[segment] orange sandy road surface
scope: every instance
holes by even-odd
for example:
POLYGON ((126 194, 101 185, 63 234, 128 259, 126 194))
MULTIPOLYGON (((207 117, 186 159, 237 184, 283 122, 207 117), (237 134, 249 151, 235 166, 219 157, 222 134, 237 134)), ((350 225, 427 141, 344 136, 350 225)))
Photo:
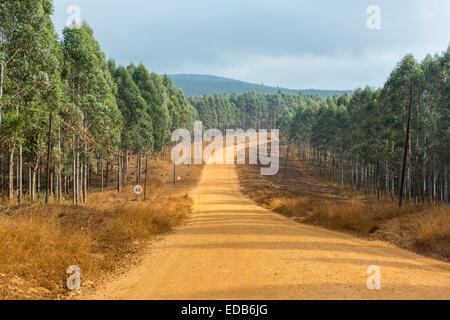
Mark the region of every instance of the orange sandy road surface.
POLYGON ((153 244, 140 265, 106 284, 89 299, 191 299, 195 300, 210 299, 365 299, 450 299, 450 264, 426 258, 383 242, 358 239, 346 234, 301 224, 260 207, 240 192, 238 179, 233 165, 206 165, 201 180, 191 196, 194 200, 194 212, 185 225, 153 244), (377 264, 381 269, 381 290, 371 290, 367 288, 367 267, 377 264))

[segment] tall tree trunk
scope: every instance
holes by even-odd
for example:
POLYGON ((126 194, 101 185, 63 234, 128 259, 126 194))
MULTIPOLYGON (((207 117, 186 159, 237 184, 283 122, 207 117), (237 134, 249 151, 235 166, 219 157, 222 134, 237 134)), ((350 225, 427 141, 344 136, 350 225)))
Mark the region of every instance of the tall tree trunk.
POLYGON ((18 174, 18 199, 19 203, 22 203, 23 199, 23 161, 22 146, 19 147, 18 164, 18 169, 19 167, 18 174))
POLYGON ((58 154, 57 173, 57 188, 56 193, 57 191, 57 197, 58 203, 61 203, 62 193, 62 178, 61 174, 62 170, 61 165, 61 126, 59 126, 58 135, 58 154))
POLYGON ((31 202, 34 202, 36 198, 37 189, 37 180, 39 168, 39 159, 37 159, 35 164, 34 165, 32 175, 32 187, 31 202))
POLYGON ((422 188, 422 196, 423 198, 422 203, 426 202, 425 201, 425 197, 428 195, 426 194, 427 188, 427 161, 426 142, 426 138, 424 134, 424 156, 422 166, 422 181, 423 179, 422 188))
MULTIPOLYGON (((2 130, 1 132, 2 120, 3 98, 4 75, 4 71, 5 63, 3 58, 0 64, 0 139, 1 141, 1 136, 2 130)), ((4 35, 1 31, 0 34, 0 52, 4 53, 5 49, 4 48, 5 42, 4 35)))
POLYGON ((50 112, 49 120, 49 124, 48 143, 47 158, 46 171, 47 175, 46 192, 46 198, 45 203, 48 204, 49 202, 49 194, 50 190, 49 189, 51 180, 50 173, 50 163, 51 159, 52 139, 52 128, 53 116, 53 112, 50 112))
POLYGON ((51 196, 53 194, 54 196, 54 171, 52 170, 50 170, 50 186, 49 191, 51 196))
POLYGON ((122 165, 121 162, 122 156, 119 152, 118 157, 118 182, 117 187, 118 193, 121 193, 122 189, 122 182, 121 169, 122 165))
POLYGON ((27 171, 28 169, 28 193, 29 199, 31 202, 32 196, 32 170, 31 163, 29 163, 28 166, 27 171))
POLYGON ((176 165, 174 161, 173 168, 173 183, 175 186, 176 182, 176 165))
POLYGON ((36 176, 35 178, 36 184, 34 188, 34 193, 33 200, 36 200, 41 192, 41 181, 42 177, 43 163, 42 165, 37 166, 35 174, 36 176))
POLYGON ((399 200, 399 207, 402 207, 403 197, 403 190, 405 179, 405 174, 408 155, 408 150, 410 138, 410 131, 411 113, 413 105, 414 92, 414 88, 413 85, 410 85, 410 101, 408 111, 407 129, 406 132, 405 147, 403 159, 403 163, 401 177, 399 200))
POLYGON ((84 202, 84 197, 83 199, 84 193, 84 166, 82 162, 83 161, 80 161, 79 166, 79 173, 80 171, 79 178, 79 201, 82 205, 84 202))
POLYGON ((144 186, 144 202, 146 201, 147 191, 147 183, 148 167, 148 151, 146 152, 145 169, 144 186))
POLYGON ((105 187, 108 188, 109 176, 109 169, 110 163, 109 165, 109 160, 106 161, 106 166, 105 181, 105 187))
POLYGON ((88 173, 89 169, 88 168, 87 149, 87 143, 85 143, 84 150, 85 157, 84 162, 84 170, 83 189, 83 203, 86 204, 88 200, 88 173))
POLYGON ((105 191, 104 190, 104 179, 103 160, 104 159, 100 158, 101 175, 101 192, 105 191))
POLYGON ((340 169, 340 179, 339 182, 341 187, 344 183, 344 171, 343 154, 343 148, 341 144, 340 149, 340 153, 339 157, 340 157, 339 161, 340 169))
POLYGON ((136 162, 136 184, 140 184, 141 168, 141 158, 139 152, 136 156, 137 161, 136 162))
POLYGON ((67 174, 65 170, 62 170, 61 174, 62 174, 61 178, 62 188, 61 194, 62 198, 66 198, 67 196, 67 174))
POLYGON ((76 202, 77 204, 80 203, 80 193, 81 177, 80 154, 78 150, 76 152, 76 202))
POLYGON ((447 164, 445 164, 444 175, 444 193, 445 197, 444 199, 445 203, 448 203, 449 201, 449 196, 448 179, 448 168, 447 164))
POLYGON ((77 179, 76 168, 76 160, 75 141, 75 136, 73 133, 72 138, 72 145, 73 143, 72 150, 72 171, 73 169, 72 176, 72 187, 73 199, 73 203, 76 204, 77 203, 76 184, 77 179))
POLYGON ((127 150, 126 149, 124 157, 122 160, 121 168, 123 169, 122 174, 122 184, 123 182, 126 186, 127 185, 128 177, 128 161, 129 163, 128 155, 129 151, 127 150))
POLYGON ((432 184, 433 194, 433 201, 435 205, 437 202, 437 197, 438 199, 437 192, 438 174, 437 167, 436 154, 434 155, 433 168, 433 180, 432 184))
POLYGON ((6 171, 4 161, 3 159, 0 159, 0 173, 1 177, 0 184, 0 194, 7 193, 6 191, 7 191, 6 175, 6 171))
POLYGON ((9 200, 12 200, 14 197, 14 157, 15 147, 14 144, 11 148, 10 146, 9 157, 9 200))
POLYGON ((286 153, 285 166, 284 170, 283 183, 284 185, 286 182, 286 178, 288 166, 289 154, 290 142, 288 141, 286 153))

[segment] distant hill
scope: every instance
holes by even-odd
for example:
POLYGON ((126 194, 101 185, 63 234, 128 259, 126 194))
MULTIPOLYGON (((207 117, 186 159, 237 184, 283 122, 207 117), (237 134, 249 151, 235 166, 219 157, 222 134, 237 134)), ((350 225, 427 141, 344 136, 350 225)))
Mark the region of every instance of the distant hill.
POLYGON ((226 93, 231 94, 235 92, 239 94, 251 91, 254 91, 259 93, 272 94, 280 90, 285 93, 290 93, 297 94, 300 92, 311 94, 318 94, 323 97, 336 94, 340 95, 345 93, 352 94, 352 91, 336 90, 316 90, 314 89, 296 90, 278 87, 272 87, 261 84, 257 84, 226 78, 208 75, 184 74, 178 74, 174 75, 169 75, 175 86, 182 89, 187 97, 209 95, 226 93))

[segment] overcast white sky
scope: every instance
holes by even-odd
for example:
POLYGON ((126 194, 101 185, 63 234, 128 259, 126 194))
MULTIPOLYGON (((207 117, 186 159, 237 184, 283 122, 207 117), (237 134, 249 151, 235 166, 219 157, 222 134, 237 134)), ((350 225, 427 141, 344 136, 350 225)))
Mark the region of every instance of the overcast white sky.
POLYGON ((70 16, 67 12, 69 5, 77 5, 81 10, 81 18, 93 27, 97 39, 108 56, 125 65, 132 61, 136 63, 142 62, 152 71, 171 74, 180 73, 211 74, 246 81, 296 89, 351 89, 368 85, 375 87, 382 86, 393 67, 406 53, 412 53, 420 60, 428 53, 442 53, 450 43, 450 0, 126 0, 55 0, 54 20, 56 29, 60 34, 70 16), (369 16, 366 12, 369 5, 378 5, 381 10, 381 30, 369 30, 365 24, 369 16))

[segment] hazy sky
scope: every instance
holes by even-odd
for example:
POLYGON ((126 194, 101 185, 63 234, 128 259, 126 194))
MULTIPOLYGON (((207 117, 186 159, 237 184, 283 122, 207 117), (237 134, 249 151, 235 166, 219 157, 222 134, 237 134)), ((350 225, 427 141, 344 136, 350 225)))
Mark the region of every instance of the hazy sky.
POLYGON ((367 85, 378 87, 382 86, 393 67, 406 53, 411 53, 421 60, 427 53, 435 54, 444 51, 450 43, 450 0, 444 0, 125 0, 55 0, 54 23, 59 34, 70 16, 67 12, 69 6, 78 5, 81 11, 81 18, 93 27, 95 36, 108 56, 125 65, 132 61, 136 63, 142 62, 152 71, 171 74, 181 73, 212 74, 246 81, 298 89, 351 89, 367 85), (381 10, 381 30, 369 30, 366 23, 369 16, 366 11, 370 5, 377 5, 381 10))

